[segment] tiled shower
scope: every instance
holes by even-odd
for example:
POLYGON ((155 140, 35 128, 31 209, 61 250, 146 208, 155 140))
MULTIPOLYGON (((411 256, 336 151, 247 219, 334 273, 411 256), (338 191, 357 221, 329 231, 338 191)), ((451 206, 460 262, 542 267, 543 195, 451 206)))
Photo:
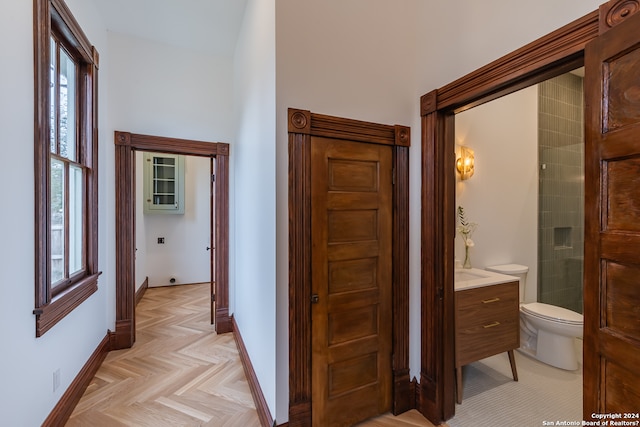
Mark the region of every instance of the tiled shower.
POLYGON ((538 301, 567 308, 580 313, 583 313, 583 295, 582 291, 584 232, 584 140, 583 77, 573 74, 565 74, 539 84, 538 101, 539 106, 538 153, 539 160, 538 277, 538 301))

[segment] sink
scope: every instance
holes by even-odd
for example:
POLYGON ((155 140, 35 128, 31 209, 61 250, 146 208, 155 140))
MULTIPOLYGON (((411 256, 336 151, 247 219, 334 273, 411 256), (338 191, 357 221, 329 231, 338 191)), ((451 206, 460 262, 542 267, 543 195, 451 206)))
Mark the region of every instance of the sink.
POLYGON ((474 268, 469 269, 455 269, 454 274, 454 290, 460 290, 511 282, 511 281, 518 280, 517 277, 505 275, 485 270, 474 268))
POLYGON ((454 276, 454 280, 455 282, 472 280, 484 278, 488 277, 488 275, 480 274, 473 272, 461 270, 456 270, 454 276))

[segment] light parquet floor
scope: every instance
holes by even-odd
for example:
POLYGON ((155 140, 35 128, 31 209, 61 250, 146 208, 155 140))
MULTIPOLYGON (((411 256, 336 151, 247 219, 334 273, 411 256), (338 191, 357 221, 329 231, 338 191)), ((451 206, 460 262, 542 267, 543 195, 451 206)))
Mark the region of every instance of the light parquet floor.
POLYGON ((149 288, 136 308, 136 342, 133 348, 110 352, 72 414, 67 426, 117 427, 122 426, 196 426, 247 427, 260 425, 249 387, 244 374, 232 334, 217 335, 210 323, 208 284, 193 285, 157 288, 149 288))
MULTIPOLYGON (((261 426, 232 334, 217 335, 210 323, 209 284, 155 288, 149 288, 136 308, 136 344, 130 349, 110 352, 85 392, 66 425, 68 427, 144 427, 185 426, 248 427, 261 426)), ((397 417, 386 415, 357 425, 361 427, 434 427, 416 411, 410 411, 397 417)))

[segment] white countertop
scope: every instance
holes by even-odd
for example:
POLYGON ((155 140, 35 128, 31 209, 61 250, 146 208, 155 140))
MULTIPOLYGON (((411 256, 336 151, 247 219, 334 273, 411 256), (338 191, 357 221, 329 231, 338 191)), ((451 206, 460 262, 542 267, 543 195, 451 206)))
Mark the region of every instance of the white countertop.
POLYGON ((468 269, 461 268, 454 271, 454 290, 457 291, 505 283, 519 280, 518 277, 498 273, 474 268, 468 269))

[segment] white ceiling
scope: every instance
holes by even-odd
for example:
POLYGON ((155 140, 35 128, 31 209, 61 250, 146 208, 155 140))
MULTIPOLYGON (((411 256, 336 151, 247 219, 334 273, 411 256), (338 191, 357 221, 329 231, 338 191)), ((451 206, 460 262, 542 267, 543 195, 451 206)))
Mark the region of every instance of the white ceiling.
POLYGON ((175 46, 206 52, 213 55, 232 56, 242 21, 247 0, 95 0, 108 30, 131 35, 175 46))

